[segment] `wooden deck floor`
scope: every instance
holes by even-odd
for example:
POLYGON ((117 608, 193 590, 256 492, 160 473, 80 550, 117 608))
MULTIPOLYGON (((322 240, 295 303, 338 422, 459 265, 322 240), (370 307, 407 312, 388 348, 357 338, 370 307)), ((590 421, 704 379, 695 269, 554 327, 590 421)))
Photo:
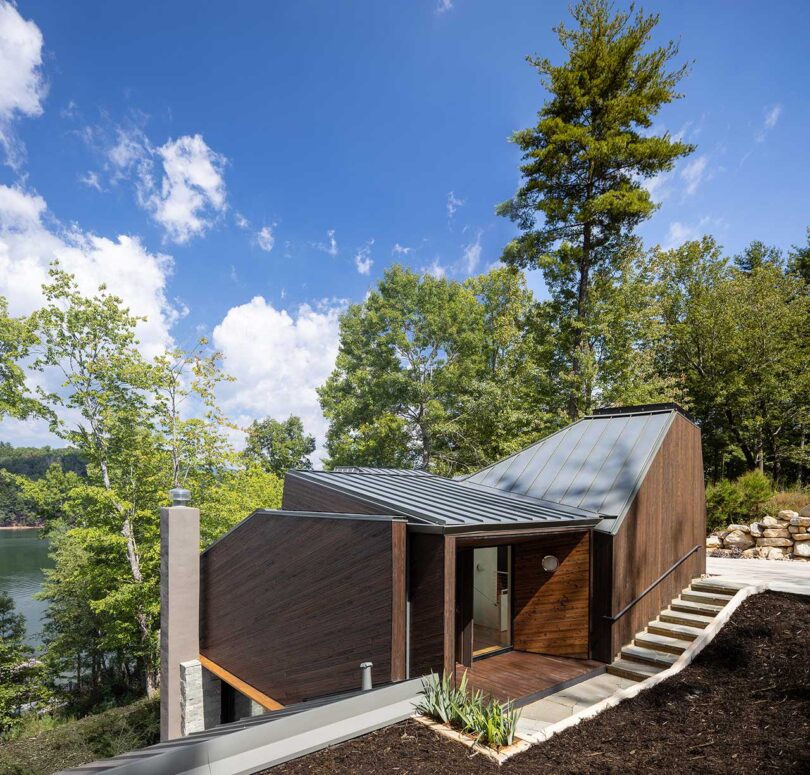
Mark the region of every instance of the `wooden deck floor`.
POLYGON ((596 661, 544 655, 518 651, 510 651, 482 659, 476 660, 471 668, 466 668, 462 665, 456 665, 456 681, 460 680, 466 669, 468 674, 468 685, 502 701, 513 700, 516 705, 523 705, 604 671, 606 664, 596 661))

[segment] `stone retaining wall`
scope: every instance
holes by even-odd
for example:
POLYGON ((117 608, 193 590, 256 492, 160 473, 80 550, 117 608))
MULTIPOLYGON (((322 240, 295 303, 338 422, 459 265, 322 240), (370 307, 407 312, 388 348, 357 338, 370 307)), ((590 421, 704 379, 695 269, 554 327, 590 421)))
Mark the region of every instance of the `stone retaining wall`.
POLYGON ((714 556, 737 556, 778 560, 788 559, 810 563, 810 506, 806 506, 799 512, 788 510, 780 511, 776 517, 768 516, 749 524, 733 524, 720 531, 716 531, 707 538, 706 543, 707 550, 714 556))

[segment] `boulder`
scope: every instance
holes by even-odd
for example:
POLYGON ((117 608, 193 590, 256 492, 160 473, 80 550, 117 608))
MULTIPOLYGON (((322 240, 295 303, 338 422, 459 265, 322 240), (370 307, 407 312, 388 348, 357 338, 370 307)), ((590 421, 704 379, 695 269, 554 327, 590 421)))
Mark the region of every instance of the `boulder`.
POLYGON ((792 539, 796 542, 810 541, 810 533, 800 533, 792 535, 792 539))
POLYGON ((767 559, 772 560, 782 560, 786 559, 786 550, 778 547, 774 547, 770 549, 767 559))
POLYGON ((746 533, 751 533, 751 528, 747 525, 735 524, 731 524, 727 527, 727 531, 731 532, 732 531, 740 531, 746 533))
POLYGON ((790 525, 797 527, 803 527, 807 528, 810 527, 810 516, 807 517, 803 516, 797 515, 790 518, 790 525))
POLYGON ((810 558, 810 543, 806 542, 800 542, 795 545, 793 549, 793 554, 798 557, 810 558))
POLYGON ((799 511, 799 516, 804 517, 810 517, 810 505, 808 505, 804 507, 799 511))
POLYGON ((709 535, 706 540, 706 549, 717 549, 722 548, 723 544, 722 540, 719 536, 715 535, 709 535))
POLYGON ((757 538, 757 546, 762 547, 790 547, 793 543, 789 538, 771 537, 757 538))
POLYGON ((755 541, 749 534, 739 530, 732 530, 723 538, 724 548, 735 548, 742 551, 751 547, 754 546, 755 541))
POLYGON ((765 527, 774 527, 778 525, 778 520, 770 515, 764 516, 764 518, 760 520, 760 524, 765 527))
POLYGON ((763 531, 763 537, 768 538, 790 538, 791 534, 788 529, 782 528, 768 528, 763 531))
POLYGON ((781 520, 789 521, 793 518, 799 516, 798 513, 792 510, 783 510, 778 513, 777 518, 781 520))
POLYGON ((750 534, 755 537, 762 537, 763 535, 762 528, 759 522, 754 522, 749 525, 750 534))
POLYGON ((743 558, 752 559, 760 557, 760 550, 757 548, 749 548, 751 549, 744 550, 741 555, 743 558))

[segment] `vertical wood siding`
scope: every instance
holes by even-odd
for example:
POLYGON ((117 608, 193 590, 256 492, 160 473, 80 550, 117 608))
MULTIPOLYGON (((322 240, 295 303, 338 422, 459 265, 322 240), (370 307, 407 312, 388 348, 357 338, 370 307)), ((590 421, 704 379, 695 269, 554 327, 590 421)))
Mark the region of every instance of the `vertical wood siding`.
POLYGON ((612 613, 617 613, 697 544, 701 548, 612 626, 610 654, 614 655, 654 618, 692 579, 705 571, 705 503, 703 466, 699 428, 677 414, 618 532, 612 540, 612 613))
POLYGON ((383 683, 402 676, 404 657, 392 642, 392 634, 404 628, 403 591, 394 584, 395 558, 404 572, 402 522, 298 517, 258 514, 247 520, 234 534, 213 546, 201 557, 201 653, 255 688, 285 705, 317 696, 360 688, 360 662, 373 661, 373 683, 383 683))
POLYGON ((517 650, 560 656, 587 658, 589 653, 590 549, 589 532, 547 537, 530 542, 516 543, 513 547, 513 646, 517 650), (551 573, 543 570, 541 562, 544 555, 554 555, 559 561, 559 568, 551 573))
POLYGON ((441 674, 444 666, 444 590, 445 546, 443 536, 436 534, 414 533, 409 536, 410 546, 408 556, 410 580, 410 676, 415 677, 433 672, 441 674))

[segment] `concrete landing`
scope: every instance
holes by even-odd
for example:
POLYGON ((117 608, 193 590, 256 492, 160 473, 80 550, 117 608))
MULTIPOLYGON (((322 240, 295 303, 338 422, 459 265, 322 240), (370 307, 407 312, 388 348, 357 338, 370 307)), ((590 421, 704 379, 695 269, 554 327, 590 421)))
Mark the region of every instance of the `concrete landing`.
POLYGON ((799 594, 810 594, 810 563, 787 561, 717 558, 707 557, 707 574, 731 581, 748 584, 770 583, 775 591, 789 592, 799 594))
POLYGON ((541 739, 536 734, 549 726, 565 719, 609 697, 619 690, 633 685, 638 682, 608 674, 603 674, 589 679, 523 707, 517 728, 517 735, 531 742, 537 742, 541 739))

